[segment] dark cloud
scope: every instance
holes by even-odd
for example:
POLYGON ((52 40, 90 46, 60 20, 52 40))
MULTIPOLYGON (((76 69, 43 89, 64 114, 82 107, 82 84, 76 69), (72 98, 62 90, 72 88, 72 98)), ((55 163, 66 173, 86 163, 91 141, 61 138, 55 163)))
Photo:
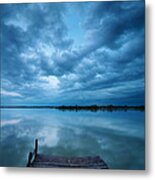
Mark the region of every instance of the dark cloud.
MULTIPOLYGON (((72 41, 66 38, 67 29, 65 25, 62 20, 62 18, 65 8, 63 4, 55 3, 53 4, 28 4, 2 5, 1 8, 2 29, 1 27, 2 35, 2 46, 1 50, 2 58, 2 72, 3 70, 2 77, 6 76, 12 81, 22 83, 29 79, 33 79, 35 75, 31 70, 30 65, 37 67, 37 64, 41 64, 42 59, 40 58, 45 58, 39 49, 35 48, 38 43, 49 44, 53 45, 57 49, 66 49, 71 45, 72 41), (37 59, 34 60, 38 61, 33 63, 27 62, 25 63, 20 55, 30 48, 34 48, 35 52, 39 55, 37 59)), ((42 67, 36 69, 42 69, 42 67)))
POLYGON ((121 40, 125 36, 127 36, 130 32, 135 33, 140 30, 144 28, 144 4, 141 0, 136 2, 104 2, 96 3, 92 9, 90 10, 89 15, 85 24, 86 30, 87 28, 90 32, 89 33, 88 40, 92 41, 93 45, 94 44, 94 48, 99 48, 100 46, 104 46, 112 48, 117 48, 121 46, 122 45, 121 40), (95 41, 96 43, 93 43, 95 41))
POLYGON ((0 5, 1 31, 1 56, 2 102, 6 104, 9 103, 58 103, 81 103, 85 102, 92 103, 117 102, 121 97, 121 102, 128 103, 144 103, 144 93, 144 1, 132 1, 130 2, 99 2, 77 3, 54 3, 10 4, 0 5), (77 29, 71 26, 75 24, 77 29), (77 43, 79 38, 81 44, 77 43))

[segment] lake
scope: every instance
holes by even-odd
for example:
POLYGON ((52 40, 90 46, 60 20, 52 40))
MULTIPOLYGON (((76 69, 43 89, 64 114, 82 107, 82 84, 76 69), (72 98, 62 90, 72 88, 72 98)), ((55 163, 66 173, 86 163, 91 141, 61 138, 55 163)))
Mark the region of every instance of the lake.
POLYGON ((63 111, 51 109, 1 109, 1 148, 0 165, 3 166, 25 167, 26 165, 29 152, 34 149, 34 141, 37 137, 39 141, 39 153, 42 153, 50 155, 71 156, 94 156, 99 155, 108 165, 110 169, 145 169, 145 158, 144 119, 144 112, 140 111, 115 111, 111 112, 103 111, 92 112, 86 111, 63 111))

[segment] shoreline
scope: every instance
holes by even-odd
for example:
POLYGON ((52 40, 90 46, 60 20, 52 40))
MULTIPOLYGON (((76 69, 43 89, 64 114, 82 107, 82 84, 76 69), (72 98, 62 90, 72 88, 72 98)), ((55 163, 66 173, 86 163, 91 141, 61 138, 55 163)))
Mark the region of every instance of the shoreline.
POLYGON ((121 106, 108 105, 104 105, 98 106, 98 105, 82 106, 77 106, 79 105, 71 106, 67 106, 64 105, 60 106, 0 106, 0 109, 57 109, 63 111, 79 111, 83 110, 90 111, 118 111, 122 110, 123 111, 132 110, 145 111, 145 107, 144 105, 138 106, 129 106, 125 105, 121 106))

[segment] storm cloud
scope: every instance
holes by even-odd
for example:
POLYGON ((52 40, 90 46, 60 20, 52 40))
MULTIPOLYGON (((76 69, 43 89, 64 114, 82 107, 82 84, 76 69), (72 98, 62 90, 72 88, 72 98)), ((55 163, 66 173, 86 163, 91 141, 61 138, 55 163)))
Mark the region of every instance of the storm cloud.
POLYGON ((1 101, 3 105, 15 104, 49 104, 53 105, 66 104, 116 104, 144 104, 144 41, 144 1, 128 1, 122 2, 91 2, 69 3, 44 3, 10 4, 0 4, 1 34, 1 46, 0 50, 1 58, 1 101))

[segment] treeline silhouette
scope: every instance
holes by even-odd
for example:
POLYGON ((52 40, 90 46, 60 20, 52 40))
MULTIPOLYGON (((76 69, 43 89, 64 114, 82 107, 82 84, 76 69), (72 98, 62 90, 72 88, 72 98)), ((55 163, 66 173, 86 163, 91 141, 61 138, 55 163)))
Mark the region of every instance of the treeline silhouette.
POLYGON ((64 106, 59 106, 54 108, 64 111, 68 110, 73 111, 79 111, 83 110, 96 112, 97 111, 117 111, 121 110, 119 111, 135 110, 144 111, 145 109, 146 108, 142 105, 143 106, 126 106, 128 105, 122 106, 106 105, 98 106, 98 105, 82 106, 74 105, 76 106, 66 106, 62 105, 64 106))
POLYGON ((121 106, 123 105, 118 106, 114 105, 95 105, 83 106, 79 105, 69 106, 63 105, 61 106, 0 106, 0 108, 27 108, 32 109, 30 108, 35 109, 33 108, 38 109, 57 109, 63 111, 80 111, 82 110, 95 112, 100 111, 111 111, 109 112, 116 111, 123 111, 134 110, 143 111, 145 110, 145 106, 144 105, 138 106, 131 106, 125 105, 121 106))

